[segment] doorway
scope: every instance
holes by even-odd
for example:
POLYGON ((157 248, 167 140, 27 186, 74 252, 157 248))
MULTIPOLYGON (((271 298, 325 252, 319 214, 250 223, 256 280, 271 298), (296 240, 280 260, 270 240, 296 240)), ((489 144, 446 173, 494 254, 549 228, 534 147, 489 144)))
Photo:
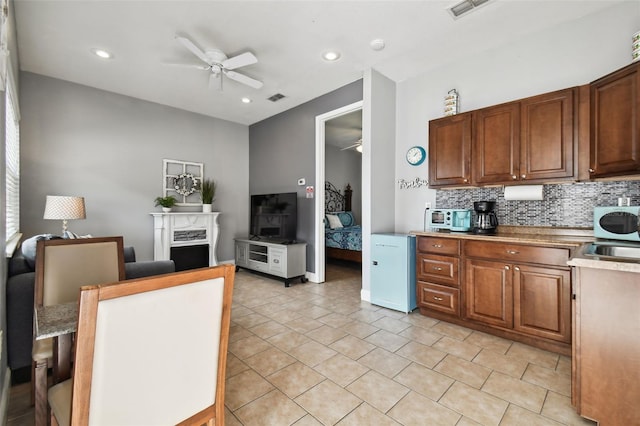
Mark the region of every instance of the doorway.
MULTIPOLYGON (((327 179, 326 172, 327 144, 327 133, 333 133, 330 150, 341 150, 355 152, 358 146, 363 147, 362 132, 362 116, 363 100, 354 103, 318 116, 316 118, 316 184, 317 188, 315 202, 315 238, 316 244, 315 257, 316 273, 315 282, 321 283, 325 281, 326 272, 325 267, 326 258, 325 253, 325 227, 324 223, 325 207, 325 195, 324 186, 327 179), (360 122, 359 129, 355 129, 357 116, 360 122), (360 137, 355 138, 357 133, 360 137)), ((359 190, 359 200, 362 196, 362 190, 359 190)), ((363 179, 360 173, 360 181, 363 179)), ((330 158, 333 153, 329 153, 330 158)))

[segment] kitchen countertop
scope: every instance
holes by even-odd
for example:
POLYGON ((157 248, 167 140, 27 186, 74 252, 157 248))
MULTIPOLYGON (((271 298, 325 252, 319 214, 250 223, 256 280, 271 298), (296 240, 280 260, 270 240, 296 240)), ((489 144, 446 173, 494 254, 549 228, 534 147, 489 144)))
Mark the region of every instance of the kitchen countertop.
POLYGON ((591 228, 538 227, 534 226, 509 226, 499 225, 496 235, 489 235, 475 234, 471 232, 452 232, 443 230, 421 231, 411 231, 411 235, 424 236, 488 241, 527 244, 535 244, 547 246, 577 247, 594 241, 593 232, 591 228))
POLYGON ((573 257, 566 263, 570 266, 600 269, 640 273, 640 262, 636 260, 615 258, 604 256, 594 256, 585 254, 588 244, 597 240, 593 236, 592 228, 537 227, 519 226, 509 226, 499 225, 496 235, 482 235, 469 232, 452 232, 444 230, 422 231, 410 231, 413 235, 443 238, 449 238, 525 244, 533 244, 554 247, 575 247, 573 257))

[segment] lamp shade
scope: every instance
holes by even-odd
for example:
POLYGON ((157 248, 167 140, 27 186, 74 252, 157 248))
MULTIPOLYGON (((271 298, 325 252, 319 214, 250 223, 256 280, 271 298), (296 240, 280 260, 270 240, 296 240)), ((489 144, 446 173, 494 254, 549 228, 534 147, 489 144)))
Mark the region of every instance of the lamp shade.
POLYGON ((47 196, 44 214, 44 219, 64 220, 79 219, 86 219, 84 197, 64 196, 47 196))

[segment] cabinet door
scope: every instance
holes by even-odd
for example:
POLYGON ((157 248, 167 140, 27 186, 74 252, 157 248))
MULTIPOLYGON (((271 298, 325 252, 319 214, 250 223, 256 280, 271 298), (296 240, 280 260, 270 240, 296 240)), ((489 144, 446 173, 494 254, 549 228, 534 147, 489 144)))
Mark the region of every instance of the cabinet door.
POLYGON ((268 253, 269 265, 269 273, 278 276, 286 276, 287 265, 286 264, 287 257, 286 256, 286 250, 269 247, 268 253))
POLYGON ((556 270, 547 268, 517 265, 513 267, 514 278, 513 282, 514 294, 514 329, 531 335, 535 335, 569 343, 571 339, 570 280, 570 271, 556 270))
POLYGON ((591 177, 613 176, 640 172, 640 64, 634 64, 601 79, 591 84, 591 142, 590 151, 591 177))
POLYGON ((421 307, 453 315, 459 318, 459 290, 452 288, 430 283, 418 281, 417 286, 417 304, 421 307))
POLYGON ((471 134, 472 117, 470 113, 466 113, 430 121, 429 126, 429 183, 431 187, 468 185, 470 182, 471 134))
POLYGON ((573 88, 524 99, 521 103, 521 123, 519 180, 524 181, 543 179, 555 179, 570 178, 574 176, 574 126, 576 122, 574 118, 574 105, 577 98, 576 93, 577 89, 573 88))
POLYGON ((417 258, 417 276, 419 280, 424 280, 457 287, 459 284, 458 278, 459 274, 459 259, 455 257, 418 253, 417 258))
POLYGON ((465 263, 466 274, 464 300, 466 318, 491 325, 507 328, 513 328, 513 294, 511 265, 502 262, 484 261, 469 258, 465 263))
POLYGON ((520 152, 520 102, 512 102, 492 107, 484 108, 476 111, 474 117, 474 144, 473 148, 475 161, 474 168, 474 183, 480 184, 493 183, 502 183, 517 180, 519 174, 520 152))

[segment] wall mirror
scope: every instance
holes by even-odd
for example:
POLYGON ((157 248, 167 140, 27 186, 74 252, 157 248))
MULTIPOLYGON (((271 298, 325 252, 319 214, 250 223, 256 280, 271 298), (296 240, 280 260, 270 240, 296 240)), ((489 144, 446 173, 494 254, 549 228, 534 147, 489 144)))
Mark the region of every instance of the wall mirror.
POLYGON ((172 195, 178 200, 177 205, 188 206, 201 204, 199 188, 203 177, 203 163, 191 162, 177 160, 163 159, 163 180, 164 196, 172 195))

